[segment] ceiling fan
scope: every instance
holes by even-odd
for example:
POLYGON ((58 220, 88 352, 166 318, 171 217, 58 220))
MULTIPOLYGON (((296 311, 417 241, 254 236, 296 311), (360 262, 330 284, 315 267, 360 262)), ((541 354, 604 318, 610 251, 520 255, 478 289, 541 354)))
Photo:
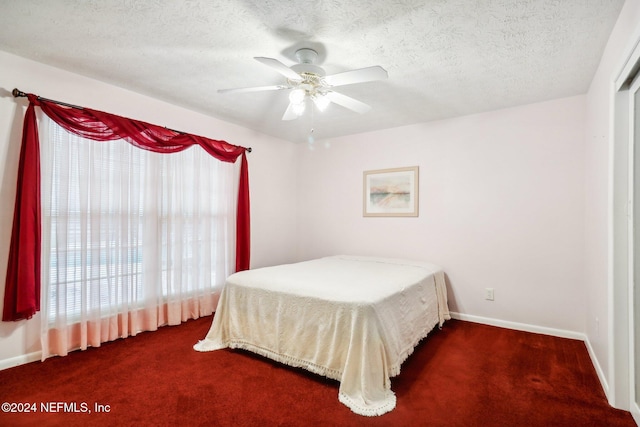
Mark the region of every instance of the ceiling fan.
POLYGON ((285 84, 278 85, 217 90, 221 93, 240 93, 279 90, 290 90, 288 106, 281 120, 293 120, 303 115, 306 108, 307 101, 311 99, 320 111, 324 111, 331 102, 361 114, 371 110, 370 106, 360 101, 333 90, 334 87, 385 79, 389 76, 387 71, 378 65, 344 72, 327 76, 324 70, 314 63, 319 55, 313 48, 300 48, 294 53, 299 63, 289 67, 276 59, 264 57, 255 57, 256 60, 270 67, 287 78, 285 84))

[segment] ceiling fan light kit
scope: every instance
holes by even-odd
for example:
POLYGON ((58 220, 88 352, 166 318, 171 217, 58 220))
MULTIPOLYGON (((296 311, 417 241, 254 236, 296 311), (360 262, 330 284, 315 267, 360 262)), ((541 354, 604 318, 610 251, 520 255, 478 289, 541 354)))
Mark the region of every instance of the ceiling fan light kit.
POLYGON ((281 120, 293 120, 303 115, 306 110, 306 105, 310 99, 320 112, 325 111, 330 103, 334 103, 348 109, 362 114, 370 110, 370 106, 360 101, 335 91, 333 87, 385 79, 389 76, 387 71, 379 66, 375 66, 353 70, 327 76, 323 68, 315 64, 319 54, 313 49, 305 48, 296 50, 295 55, 299 63, 289 67, 274 58, 258 57, 253 58, 286 77, 286 84, 279 85, 219 90, 220 93, 241 93, 278 90, 291 90, 289 97, 289 104, 283 115, 281 120))

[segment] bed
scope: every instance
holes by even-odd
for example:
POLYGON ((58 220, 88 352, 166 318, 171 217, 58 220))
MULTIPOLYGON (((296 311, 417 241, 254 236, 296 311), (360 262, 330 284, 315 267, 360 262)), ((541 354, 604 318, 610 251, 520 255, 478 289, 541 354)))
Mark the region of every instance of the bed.
POLYGON ((333 256, 308 261, 244 271, 233 274, 227 279, 210 329, 205 338, 193 347, 198 351, 210 351, 226 348, 244 349, 285 364, 296 367, 339 381, 339 400, 357 414, 368 416, 382 415, 396 407, 396 397, 391 388, 390 378, 399 375, 401 365, 412 353, 416 345, 435 327, 450 318, 443 272, 439 267, 425 262, 371 257, 333 256))

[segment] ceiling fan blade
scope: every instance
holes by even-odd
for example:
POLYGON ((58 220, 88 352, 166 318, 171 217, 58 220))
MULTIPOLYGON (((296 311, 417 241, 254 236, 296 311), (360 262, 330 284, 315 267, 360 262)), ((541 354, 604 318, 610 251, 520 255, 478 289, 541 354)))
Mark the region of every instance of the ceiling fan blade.
POLYGON ((295 113, 293 105, 293 103, 289 103, 289 104, 282 117, 282 120, 287 121, 297 119, 299 116, 295 113))
POLYGON ((328 91, 325 96, 332 102, 359 113, 361 114, 365 113, 372 108, 368 105, 351 97, 332 91, 328 91))
POLYGON ((279 73, 292 80, 302 80, 302 77, 297 73, 278 60, 273 58, 261 57, 253 57, 258 61, 270 67, 279 73))
POLYGON ((388 74, 386 70, 380 66, 373 66, 365 68, 348 71, 332 75, 326 76, 322 79, 330 86, 338 86, 377 80, 382 80, 388 78, 388 74))
POLYGON ((283 85, 271 85, 273 86, 250 87, 243 88, 221 89, 218 90, 218 93, 243 93, 263 91, 280 90, 289 89, 289 86, 283 85))

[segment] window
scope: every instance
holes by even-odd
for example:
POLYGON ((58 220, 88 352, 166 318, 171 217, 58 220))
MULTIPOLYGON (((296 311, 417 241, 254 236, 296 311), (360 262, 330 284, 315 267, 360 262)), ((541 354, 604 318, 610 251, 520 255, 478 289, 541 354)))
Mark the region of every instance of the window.
MULTIPOLYGON (((101 319, 135 315, 142 312, 159 318, 158 324, 162 324, 163 310, 168 311, 167 323, 174 324, 187 318, 211 313, 211 308, 197 308, 219 291, 232 267, 235 219, 234 164, 220 162, 198 147, 192 147, 180 153, 160 154, 142 150, 124 141, 98 142, 72 135, 47 118, 43 117, 41 149, 43 228, 43 314, 52 329, 83 322, 97 322, 101 319)), ((119 331, 120 337, 145 329, 136 327, 131 331, 119 331)))

